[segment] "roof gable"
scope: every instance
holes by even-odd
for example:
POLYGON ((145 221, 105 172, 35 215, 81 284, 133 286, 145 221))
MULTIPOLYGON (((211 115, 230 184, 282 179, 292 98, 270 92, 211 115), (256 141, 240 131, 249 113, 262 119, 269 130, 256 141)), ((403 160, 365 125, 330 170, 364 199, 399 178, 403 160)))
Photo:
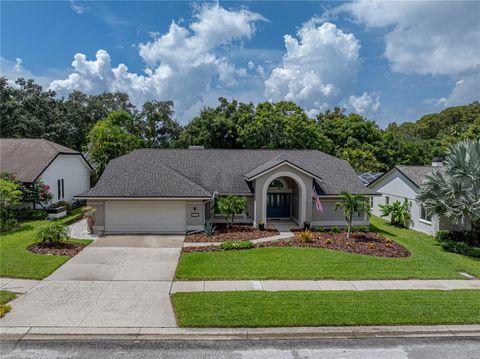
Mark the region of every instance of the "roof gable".
POLYGON ((57 156, 61 154, 81 155, 81 153, 44 139, 0 139, 0 167, 1 171, 12 172, 21 182, 34 182, 57 156))

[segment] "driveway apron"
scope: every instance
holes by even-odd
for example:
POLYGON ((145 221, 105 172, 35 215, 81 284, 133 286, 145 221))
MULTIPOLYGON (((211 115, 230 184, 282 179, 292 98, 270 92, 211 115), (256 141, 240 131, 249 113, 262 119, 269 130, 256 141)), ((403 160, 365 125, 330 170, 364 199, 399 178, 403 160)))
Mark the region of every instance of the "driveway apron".
POLYGON ((51 326, 112 327, 177 327, 170 300, 169 293, 185 236, 150 235, 146 236, 130 236, 109 236, 98 239, 25 294, 10 303, 12 310, 9 314, 0 320, 0 326, 51 326))

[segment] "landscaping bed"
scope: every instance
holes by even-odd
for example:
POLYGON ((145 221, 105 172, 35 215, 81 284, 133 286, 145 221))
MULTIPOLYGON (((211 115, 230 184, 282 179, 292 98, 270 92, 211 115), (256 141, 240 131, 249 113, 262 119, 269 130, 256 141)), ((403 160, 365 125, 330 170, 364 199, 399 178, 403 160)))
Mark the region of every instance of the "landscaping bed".
POLYGON ((86 244, 74 243, 70 243, 63 243, 56 245, 51 245, 47 246, 36 243, 31 245, 27 247, 27 250, 31 252, 36 254, 51 255, 58 255, 62 256, 73 257, 86 247, 86 244))
POLYGON ((210 242, 220 242, 238 240, 240 241, 245 240, 251 240, 273 236, 280 233, 275 229, 270 229, 260 230, 250 225, 234 225, 228 229, 227 229, 225 225, 220 224, 215 226, 215 233, 209 236, 202 232, 200 233, 187 234, 185 242, 201 243, 210 242))
MULTIPOLYGON (((402 257, 407 257, 412 254, 403 246, 390 239, 373 232, 353 232, 347 241, 345 232, 338 233, 316 232, 312 232, 312 240, 308 242, 302 241, 299 236, 299 231, 296 231, 294 238, 276 241, 272 241, 255 244, 252 248, 285 247, 322 248, 338 251, 366 255, 391 258, 402 257)), ((220 246, 210 246, 186 247, 182 249, 182 253, 203 252, 218 252, 225 251, 220 246)))

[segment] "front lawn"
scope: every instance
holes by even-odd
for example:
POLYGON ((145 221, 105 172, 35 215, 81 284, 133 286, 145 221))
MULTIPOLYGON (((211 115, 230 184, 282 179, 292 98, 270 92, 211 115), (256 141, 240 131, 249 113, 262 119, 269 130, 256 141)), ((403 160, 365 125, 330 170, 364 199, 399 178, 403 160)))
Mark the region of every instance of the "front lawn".
POLYGON ((431 236, 411 230, 393 227, 380 218, 371 217, 371 230, 384 235, 406 247, 411 252, 411 256, 406 258, 385 258, 348 253, 325 249, 313 248, 262 248, 238 251, 231 251, 208 253, 185 253, 181 256, 176 275, 178 279, 187 280, 253 279, 337 279, 341 280, 358 279, 407 279, 411 278, 426 279, 465 279, 458 272, 463 271, 480 278, 480 259, 447 252, 431 236))
MULTIPOLYGON (((29 221, 23 222, 21 228, 2 234, 0 238, 0 277, 20 278, 29 279, 42 279, 46 277, 70 258, 66 256, 46 255, 35 254, 25 249, 35 242, 34 234, 36 229, 51 222, 44 220, 38 220, 36 221, 29 221)), ((72 214, 61 219, 62 222, 67 222, 80 215, 81 209, 72 210, 72 214)), ((87 244, 92 241, 86 240, 74 240, 73 242, 87 244)))
POLYGON ((274 327, 297 326, 342 326, 365 325, 426 325, 449 324, 480 324, 480 290, 459 290, 449 291, 427 290, 399 290, 397 291, 367 291, 363 292, 347 291, 320 291, 264 292, 256 291, 236 292, 176 293, 171 296, 180 327, 274 327))

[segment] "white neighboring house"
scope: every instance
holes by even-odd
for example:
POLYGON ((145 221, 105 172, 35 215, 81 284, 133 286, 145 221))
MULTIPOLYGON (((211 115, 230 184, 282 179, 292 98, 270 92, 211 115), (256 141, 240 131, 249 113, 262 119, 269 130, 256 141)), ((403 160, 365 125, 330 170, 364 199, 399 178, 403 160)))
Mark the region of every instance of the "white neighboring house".
POLYGON ((53 196, 51 203, 55 203, 59 201, 64 201, 73 202, 76 194, 81 193, 90 189, 90 178, 93 170, 91 166, 80 152, 68 148, 44 139, 0 139, 0 171, 6 171, 14 174, 18 180, 28 186, 40 179, 47 185, 53 196))
POLYGON ((381 194, 381 196, 371 197, 371 213, 379 217, 382 213, 379 205, 391 204, 397 201, 403 202, 406 197, 411 203, 411 219, 410 228, 433 236, 438 230, 447 229, 456 229, 444 217, 431 216, 416 200, 416 196, 427 174, 436 169, 443 171, 443 163, 441 159, 434 158, 431 166, 416 166, 398 165, 368 185, 368 188, 381 194))

